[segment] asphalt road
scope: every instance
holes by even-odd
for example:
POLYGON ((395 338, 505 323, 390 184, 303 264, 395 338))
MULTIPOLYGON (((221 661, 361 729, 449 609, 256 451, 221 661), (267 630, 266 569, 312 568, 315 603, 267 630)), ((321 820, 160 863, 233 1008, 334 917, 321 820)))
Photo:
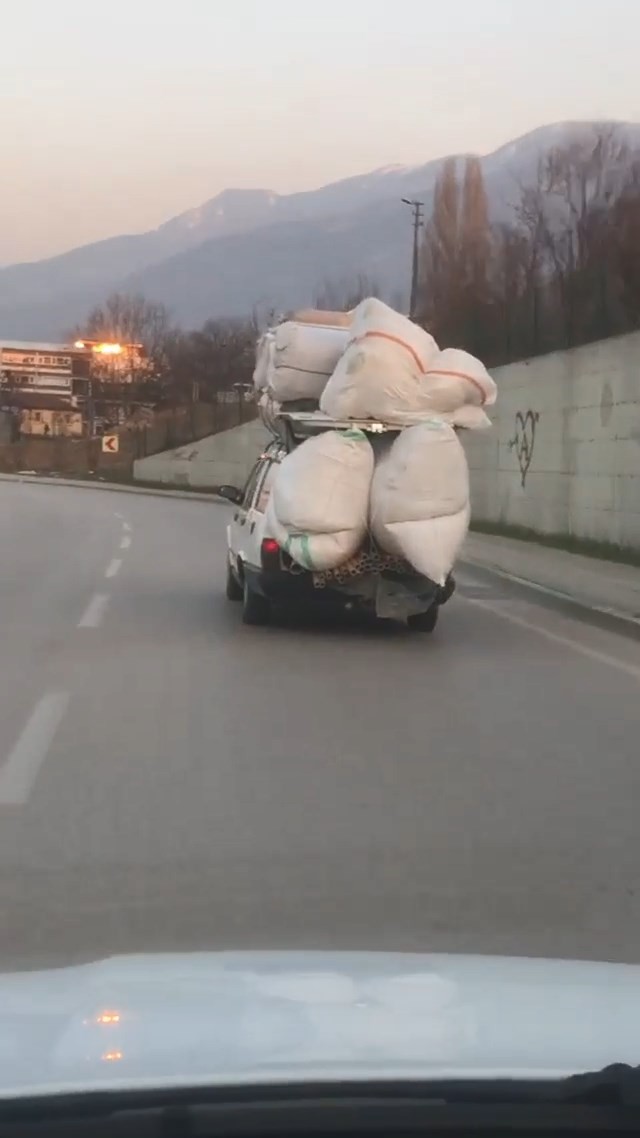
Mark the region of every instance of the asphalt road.
POLYGON ((397 949, 497 952, 638 961, 640 954, 640 643, 486 574, 463 567, 459 588, 433 637, 339 623, 246 628, 223 590, 225 507, 219 504, 41 485, 0 483, 0 968, 39 967, 134 951, 259 947, 397 949))

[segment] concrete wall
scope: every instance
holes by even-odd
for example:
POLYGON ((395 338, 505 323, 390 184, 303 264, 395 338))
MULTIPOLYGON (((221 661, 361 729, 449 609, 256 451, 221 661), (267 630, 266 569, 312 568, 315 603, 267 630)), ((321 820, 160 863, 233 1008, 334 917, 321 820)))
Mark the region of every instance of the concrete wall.
POLYGON ((508 365, 493 371, 499 391, 497 407, 489 409, 495 427, 490 432, 465 435, 471 475, 473 519, 520 525, 542 533, 566 534, 640 549, 640 332, 573 349, 508 365))
POLYGON ((124 432, 120 439, 120 447, 117 454, 102 453, 101 439, 75 439, 58 436, 46 438, 34 436, 24 436, 16 443, 0 443, 0 471, 12 473, 31 471, 43 474, 59 474, 71 477, 85 477, 89 474, 94 474, 106 480, 129 478, 136 451, 137 439, 133 432, 124 432))
POLYGON ((248 423, 216 434, 179 448, 137 460, 134 464, 134 479, 193 488, 211 488, 226 483, 242 487, 259 453, 271 437, 259 420, 254 420, 248 423))

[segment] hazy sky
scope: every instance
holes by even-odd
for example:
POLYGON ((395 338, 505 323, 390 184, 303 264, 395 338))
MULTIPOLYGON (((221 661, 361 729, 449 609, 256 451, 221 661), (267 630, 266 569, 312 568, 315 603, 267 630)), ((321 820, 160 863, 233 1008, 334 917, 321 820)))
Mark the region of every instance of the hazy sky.
POLYGON ((463 150, 485 152, 543 122, 575 118, 607 117, 640 120, 640 6, 636 0, 379 0, 27 0, 14 0, 3 7, 0 77, 0 263, 42 257, 103 236, 147 229, 231 186, 263 186, 282 192, 303 189, 391 163, 418 164, 442 154, 463 150))

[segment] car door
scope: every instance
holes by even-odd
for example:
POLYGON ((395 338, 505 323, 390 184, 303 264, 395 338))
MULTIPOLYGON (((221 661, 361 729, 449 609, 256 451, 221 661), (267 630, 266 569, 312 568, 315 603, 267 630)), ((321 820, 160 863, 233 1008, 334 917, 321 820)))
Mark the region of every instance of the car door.
POLYGON ((267 506, 276 474, 279 464, 279 460, 273 458, 265 463, 264 472, 257 482, 253 499, 249 512, 248 525, 253 540, 252 547, 260 561, 260 551, 262 539, 265 535, 265 517, 267 506))
POLYGON ((261 564, 261 543, 264 533, 265 512, 269 494, 269 488, 272 478, 273 462, 267 457, 262 464, 256 479, 253 483, 246 501, 246 519, 243 538, 244 554, 244 560, 258 568, 261 564))
POLYGON ((228 542, 232 557, 234 561, 253 561, 250 555, 251 551, 253 533, 252 526, 253 520, 250 516, 252 505, 266 468, 268 464, 262 456, 255 464, 250 473, 244 488, 242 502, 235 506, 228 532, 228 542))

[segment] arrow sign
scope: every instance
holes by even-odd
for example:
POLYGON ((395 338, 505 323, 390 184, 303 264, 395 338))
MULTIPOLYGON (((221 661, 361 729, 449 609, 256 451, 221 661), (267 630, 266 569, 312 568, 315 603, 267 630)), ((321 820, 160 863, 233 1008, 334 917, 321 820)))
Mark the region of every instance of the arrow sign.
POLYGON ((118 453, 119 449, 119 435, 104 435, 102 438, 102 452, 113 454, 118 453))

